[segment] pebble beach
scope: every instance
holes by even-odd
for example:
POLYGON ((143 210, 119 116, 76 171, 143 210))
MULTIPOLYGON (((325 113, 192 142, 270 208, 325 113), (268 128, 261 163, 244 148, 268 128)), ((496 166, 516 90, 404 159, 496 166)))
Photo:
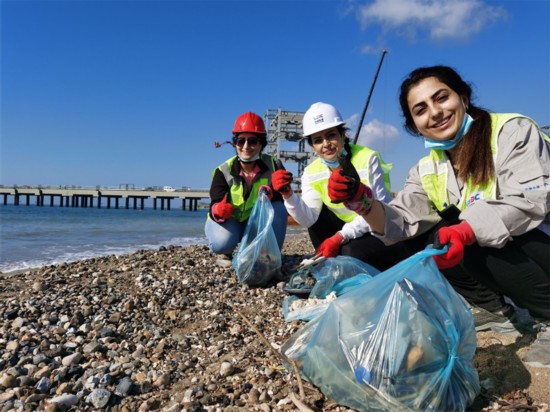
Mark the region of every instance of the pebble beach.
MULTIPOLYGON (((284 281, 263 288, 250 288, 238 283, 233 269, 215 266, 216 257, 203 244, 185 247, 170 246, 118 256, 113 255, 0 275, 0 412, 40 410, 51 411, 103 410, 116 411, 287 411, 301 410, 352 411, 326 397, 310 383, 298 379, 294 371, 285 369, 278 348, 304 324, 299 321, 286 324, 282 315, 284 281)), ((506 356, 520 356, 531 340, 531 336, 502 337, 489 333, 478 333, 478 353, 475 359, 483 389, 471 410, 546 410, 550 401, 547 388, 550 369, 520 369, 506 356)), ((303 259, 312 255, 313 249, 305 233, 287 236, 283 250, 283 265, 289 273, 303 259)))

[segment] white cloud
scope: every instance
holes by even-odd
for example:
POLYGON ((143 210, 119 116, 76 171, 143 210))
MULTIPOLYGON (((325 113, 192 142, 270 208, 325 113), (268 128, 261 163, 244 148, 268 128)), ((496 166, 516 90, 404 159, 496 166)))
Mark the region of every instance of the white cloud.
POLYGON ((489 5, 480 0, 375 0, 358 7, 357 16, 363 29, 370 25, 378 24, 386 31, 390 30, 414 39, 420 33, 427 33, 429 38, 433 40, 460 39, 467 39, 479 32, 488 25, 506 17, 505 8, 489 5))
MULTIPOLYGON (((387 150, 391 148, 399 139, 399 131, 394 125, 386 124, 376 119, 374 119, 362 127, 359 136, 357 144, 366 146, 378 151, 386 149, 387 150)), ((350 136, 353 140, 354 135, 350 136)))
POLYGON ((380 51, 381 50, 377 47, 370 45, 364 45, 363 47, 362 45, 361 52, 363 54, 378 54, 380 51))

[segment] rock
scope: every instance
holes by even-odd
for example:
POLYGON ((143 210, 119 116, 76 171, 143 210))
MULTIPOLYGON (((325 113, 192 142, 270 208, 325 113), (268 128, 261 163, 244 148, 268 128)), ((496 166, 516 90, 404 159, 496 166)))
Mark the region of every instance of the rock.
POLYGON ((170 374, 168 373, 164 373, 166 374, 162 374, 156 378, 153 384, 156 387, 164 387, 164 386, 169 384, 170 382, 170 374))
POLYGON ((86 402, 92 404, 96 408, 104 408, 109 402, 111 396, 111 392, 105 389, 98 388, 92 391, 86 398, 86 402))
POLYGON ((69 366, 78 364, 81 358, 82 358, 82 354, 78 352, 77 352, 63 358, 62 360, 62 364, 65 366, 69 366))
POLYGON ((76 395, 72 394, 63 394, 58 396, 57 396, 48 400, 47 401, 48 404, 54 404, 63 408, 69 408, 76 405, 78 402, 78 398, 76 395))
POLYGON ((134 384, 130 378, 129 377, 125 377, 117 384, 116 388, 116 392, 122 396, 127 396, 131 394, 133 392, 134 388, 134 384))
POLYGON ((15 376, 9 375, 3 375, 0 379, 0 387, 7 389, 16 387, 17 385, 17 380, 15 376))
MULTIPOLYGON (((169 247, 156 251, 139 251, 129 255, 107 256, 31 270, 2 280, 3 297, 0 301, 0 315, 3 322, 0 332, 0 412, 32 410, 109 410, 120 412, 156 410, 166 412, 209 410, 213 411, 258 409, 268 411, 277 410, 277 402, 286 397, 293 374, 286 371, 269 374, 267 366, 281 364, 273 350, 266 347, 235 311, 240 312, 259 328, 268 340, 280 344, 298 328, 297 324, 287 325, 281 315, 282 302, 286 296, 276 284, 265 288, 251 288, 238 284, 233 269, 214 271, 215 257, 204 244, 187 247, 169 247)), ((302 239, 295 241, 290 237, 285 242, 286 253, 282 259, 288 267, 295 267, 302 259, 304 254, 313 253, 311 245, 302 239)), ((320 395, 314 404, 321 410, 335 410, 331 403, 327 409, 320 395)), ((283 405, 282 409, 290 410, 292 405, 283 405)))
POLYGON ((234 368, 232 364, 229 362, 223 362, 220 367, 220 371, 219 373, 221 377, 226 377, 230 375, 234 372, 234 368))
POLYGON ((17 341, 9 341, 6 346, 6 351, 12 352, 16 352, 19 348, 19 342, 17 341))
POLYGON ((51 384, 50 380, 48 378, 44 377, 42 377, 38 382, 35 387, 37 391, 42 393, 46 393, 49 391, 51 384))

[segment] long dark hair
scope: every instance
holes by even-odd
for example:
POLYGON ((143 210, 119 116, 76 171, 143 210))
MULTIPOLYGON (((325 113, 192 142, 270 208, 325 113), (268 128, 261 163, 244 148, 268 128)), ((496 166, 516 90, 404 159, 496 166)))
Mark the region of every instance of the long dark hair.
POLYGON ((411 72, 402 83, 400 89, 399 101, 404 119, 404 128, 413 135, 420 135, 414 123, 407 101, 410 90, 421 81, 430 77, 434 77, 449 87, 462 98, 466 98, 468 102, 467 113, 475 120, 468 132, 460 143, 460 149, 453 163, 459 165, 458 177, 465 182, 471 177, 473 184, 484 184, 494 177, 494 164, 491 149, 491 119, 488 111, 473 104, 472 91, 471 85, 463 80, 455 70, 446 66, 420 67, 411 72))

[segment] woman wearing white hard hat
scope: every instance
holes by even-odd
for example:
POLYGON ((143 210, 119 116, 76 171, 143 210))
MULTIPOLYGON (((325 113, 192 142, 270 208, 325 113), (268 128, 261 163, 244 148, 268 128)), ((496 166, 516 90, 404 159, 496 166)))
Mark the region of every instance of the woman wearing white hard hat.
POLYGON ((285 170, 276 170, 272 176, 272 187, 282 194, 287 212, 300 225, 308 228, 309 235, 317 255, 328 257, 343 255, 355 257, 381 270, 387 269, 405 258, 409 255, 403 245, 386 246, 377 238, 371 235, 369 226, 362 217, 349 210, 341 203, 333 203, 328 196, 327 185, 332 171, 341 168, 341 164, 350 161, 359 172, 362 182, 368 182, 374 193, 376 198, 383 202, 390 202, 389 172, 391 165, 385 164, 377 152, 369 148, 349 143, 345 123, 337 109, 329 104, 319 102, 313 104, 303 116, 303 133, 318 158, 306 167, 301 178, 302 196, 295 195, 290 185, 292 174, 285 170))

